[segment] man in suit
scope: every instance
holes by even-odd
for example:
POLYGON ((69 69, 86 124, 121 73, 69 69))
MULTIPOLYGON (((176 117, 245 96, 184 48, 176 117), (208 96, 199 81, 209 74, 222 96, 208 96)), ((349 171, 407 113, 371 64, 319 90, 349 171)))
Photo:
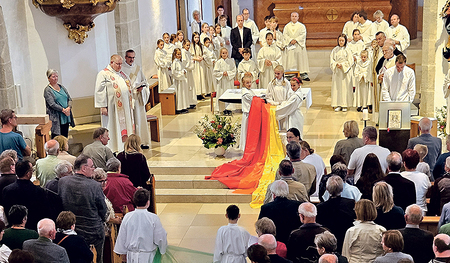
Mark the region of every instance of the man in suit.
POLYGON ((318 203, 317 208, 318 213, 316 219, 318 223, 329 229, 333 233, 334 233, 337 239, 337 251, 340 253, 342 249, 343 242, 347 229, 353 226, 353 222, 356 217, 354 210, 355 200, 341 197, 342 190, 343 192, 344 183, 341 177, 334 175, 329 178, 326 184, 326 188, 331 197, 326 202, 318 203))
POLYGON ((392 186, 393 190, 394 198, 394 204, 401 207, 404 211, 408 205, 416 204, 416 195, 415 186, 413 182, 401 176, 400 171, 402 164, 402 158, 400 153, 394 151, 387 156, 386 161, 388 165, 388 169, 389 173, 383 178, 379 181, 384 181, 392 186))
POLYGON ((291 232, 296 229, 300 226, 300 221, 298 213, 298 208, 302 202, 286 199, 289 193, 289 189, 288 184, 282 180, 278 180, 272 183, 271 189, 275 200, 262 206, 258 219, 266 217, 272 220, 276 226, 277 240, 281 242, 286 243, 288 239, 291 232))
POLYGON ((407 224, 405 228, 399 230, 402 234, 404 242, 404 246, 403 253, 410 254, 413 258, 415 263, 426 263, 435 257, 432 249, 433 239, 434 238, 432 233, 428 231, 420 229, 418 225, 422 222, 423 216, 423 211, 421 207, 415 204, 406 207, 405 220, 407 224))
MULTIPOLYGON (((239 14, 236 18, 237 24, 238 26, 232 29, 230 35, 230 39, 232 47, 232 53, 231 57, 234 58, 237 68, 239 63, 243 58, 242 51, 243 53, 244 48, 251 48, 252 44, 252 36, 251 31, 250 29, 243 26, 244 22, 243 16, 239 14)), ((251 54, 254 55, 256 54, 251 54)))
POLYGON ((434 166, 435 168, 436 161, 442 150, 442 143, 440 138, 434 137, 429 133, 432 127, 432 122, 428 117, 423 117, 419 122, 419 129, 422 134, 418 137, 409 139, 407 149, 414 149, 415 144, 425 144, 428 148, 428 154, 424 158, 424 162, 428 163, 430 167, 430 171, 433 172, 434 166))
POLYGON ((37 227, 38 227, 39 239, 31 239, 24 242, 23 246, 23 250, 28 251, 33 255, 36 263, 70 263, 66 250, 62 247, 52 242, 55 237, 56 233, 55 224, 51 219, 46 218, 39 221, 37 227))

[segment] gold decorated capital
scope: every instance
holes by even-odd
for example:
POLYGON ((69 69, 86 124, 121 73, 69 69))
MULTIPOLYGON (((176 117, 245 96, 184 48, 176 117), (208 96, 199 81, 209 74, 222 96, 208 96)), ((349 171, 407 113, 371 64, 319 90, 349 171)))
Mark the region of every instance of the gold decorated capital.
POLYGON ((64 26, 68 31, 68 37, 73 40, 77 43, 80 44, 84 43, 86 37, 87 38, 88 37, 87 32, 89 32, 95 25, 93 22, 92 24, 87 26, 79 25, 78 25, 74 28, 69 24, 64 24, 64 26))

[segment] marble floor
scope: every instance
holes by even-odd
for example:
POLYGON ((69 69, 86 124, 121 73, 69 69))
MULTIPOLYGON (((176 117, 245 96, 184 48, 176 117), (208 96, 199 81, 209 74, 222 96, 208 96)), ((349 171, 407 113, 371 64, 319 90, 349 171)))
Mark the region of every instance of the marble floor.
MULTIPOLYGON (((235 149, 229 149, 224 158, 216 158, 212 150, 203 147, 200 141, 193 132, 196 124, 206 114, 210 114, 210 101, 206 100, 199 103, 197 109, 185 114, 170 116, 166 115, 161 116, 159 104, 150 110, 149 114, 158 115, 160 122, 161 142, 152 142, 151 149, 145 151, 149 167, 168 167, 214 167, 242 156, 242 152, 235 149)), ((304 138, 323 159, 327 166, 337 140, 344 139, 342 131, 343 123, 348 120, 358 121, 361 131, 364 126, 361 113, 352 108, 347 112, 334 112, 330 105, 331 71, 329 67, 329 51, 309 51, 311 70, 309 74, 311 80, 303 85, 312 89, 313 104, 308 110, 302 109, 305 118, 304 129, 304 138)), ((226 224, 225 209, 230 204, 217 203, 213 204, 199 203, 157 203, 157 212, 168 234, 169 244, 211 253, 213 252, 215 236, 219 227, 226 224)), ((247 229, 251 234, 255 235, 254 225, 259 213, 259 209, 253 209, 246 203, 240 203, 241 217, 239 224, 247 229)), ((421 42, 420 38, 412 41, 412 45, 408 53, 408 63, 416 63, 417 86, 420 84, 421 76, 421 42)), ((240 114, 236 113, 232 118, 239 118, 240 114)), ((370 120, 366 125, 375 125, 370 120)))

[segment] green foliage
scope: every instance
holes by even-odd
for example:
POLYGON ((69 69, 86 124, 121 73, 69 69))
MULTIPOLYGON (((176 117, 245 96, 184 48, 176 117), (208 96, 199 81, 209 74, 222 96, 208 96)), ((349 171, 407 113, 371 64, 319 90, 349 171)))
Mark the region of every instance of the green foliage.
POLYGON ((446 128, 447 122, 447 106, 443 106, 442 108, 436 108, 437 127, 439 132, 439 135, 445 137, 447 136, 446 128))
POLYGON ((241 125, 239 120, 233 121, 231 117, 227 117, 223 116, 215 115, 210 118, 207 114, 206 114, 195 128, 194 133, 201 139, 203 144, 205 148, 216 148, 220 146, 226 149, 236 143, 236 138, 239 136, 241 125))

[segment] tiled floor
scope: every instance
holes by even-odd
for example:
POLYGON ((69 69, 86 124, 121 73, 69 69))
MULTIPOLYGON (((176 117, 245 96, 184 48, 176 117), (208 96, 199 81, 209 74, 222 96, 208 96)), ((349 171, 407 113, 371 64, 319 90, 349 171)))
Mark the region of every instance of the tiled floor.
MULTIPOLYGON (((200 140, 193 133, 194 127, 205 114, 210 114, 210 105, 208 100, 199 103, 197 109, 189 113, 175 116, 161 116, 159 106, 154 107, 149 113, 159 116, 160 122, 161 143, 152 142, 151 149, 145 152, 150 167, 214 167, 242 156, 240 151, 233 149, 229 149, 224 158, 216 158, 212 150, 203 148, 200 140)), ((331 100, 330 96, 331 72, 327 55, 322 52, 330 51, 313 51, 309 53, 312 68, 309 74, 311 80, 303 85, 312 88, 313 104, 309 110, 304 109, 305 123, 304 127, 305 139, 311 146, 324 160, 327 165, 333 152, 334 146, 338 140, 343 139, 342 128, 344 122, 348 120, 357 120, 361 131, 364 124, 362 120, 362 113, 358 113, 354 108, 347 112, 341 112, 335 113, 330 106, 331 100)), ((170 244, 206 252, 213 253, 215 236, 219 227, 226 224, 225 209, 230 204, 174 203, 157 205, 157 210, 163 225, 167 231, 170 244)), ((255 235, 254 224, 259 213, 259 209, 253 209, 246 203, 237 204, 241 210, 241 218, 238 223, 247 229, 251 234, 255 235)), ((412 40, 411 51, 408 51, 408 63, 416 63, 417 84, 420 84, 421 60, 421 40, 412 40)), ((240 118, 240 114, 235 114, 233 118, 240 118)), ((366 125, 375 125, 370 120, 366 125)))

